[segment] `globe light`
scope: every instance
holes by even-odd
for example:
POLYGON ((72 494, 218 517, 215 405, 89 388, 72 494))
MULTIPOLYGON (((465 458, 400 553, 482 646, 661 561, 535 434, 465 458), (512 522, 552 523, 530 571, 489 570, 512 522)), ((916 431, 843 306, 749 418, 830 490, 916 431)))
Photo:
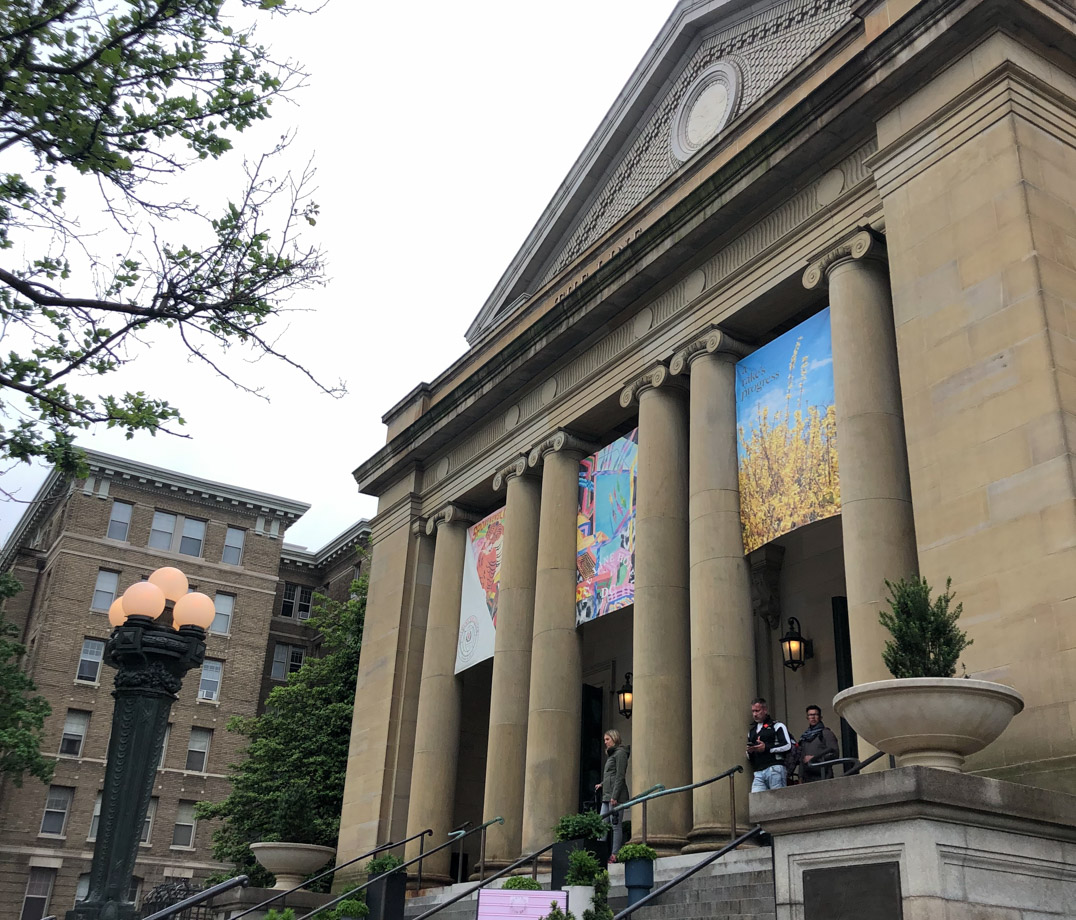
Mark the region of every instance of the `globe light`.
POLYGON ((113 601, 108 611, 108 616, 110 623, 113 627, 121 626, 126 621, 127 615, 123 607, 123 600, 122 597, 113 601))
POLYGON ((127 616, 144 616, 155 619, 163 612, 166 601, 164 592, 156 585, 147 581, 133 583, 124 593, 122 599, 123 610, 127 616))
POLYGON ((161 589, 166 599, 175 602, 188 593, 189 585, 186 575, 176 567, 163 567, 157 569, 149 576, 148 581, 161 589))
POLYGON ((216 612, 213 600, 203 593, 197 592, 192 592, 183 595, 176 601, 173 611, 173 623, 176 628, 185 625, 193 625, 207 630, 212 623, 216 612))

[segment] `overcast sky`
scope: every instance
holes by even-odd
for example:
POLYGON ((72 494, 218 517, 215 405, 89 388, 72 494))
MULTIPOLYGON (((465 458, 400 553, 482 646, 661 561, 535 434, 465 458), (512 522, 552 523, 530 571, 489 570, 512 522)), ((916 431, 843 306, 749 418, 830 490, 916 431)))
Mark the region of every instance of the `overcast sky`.
MULTIPOLYGON (((204 368, 190 365, 173 345, 162 341, 109 386, 143 389, 180 407, 189 439, 140 435, 131 441, 106 430, 81 436, 84 446, 198 476, 309 502, 312 509, 288 531, 288 541, 317 549, 356 520, 376 513, 376 500, 359 494, 350 472, 386 442, 381 416, 419 382, 432 380, 466 349, 464 332, 672 10, 673 0, 552 0, 525 9, 500 0, 394 3, 333 0, 320 13, 261 28, 258 35, 278 56, 301 60, 311 77, 293 105, 277 105, 271 126, 239 137, 236 148, 252 156, 289 128, 298 134, 287 155, 297 168, 313 156, 322 218, 306 237, 328 251, 330 283, 290 304, 304 309, 281 322, 281 346, 329 383, 344 377, 351 392, 339 401, 323 395, 296 372, 270 362, 230 365, 245 382, 263 387, 269 403, 236 390, 204 368)), ((237 153, 226 166, 193 169, 186 178, 206 213, 220 208, 242 159, 237 153)), ((5 473, 2 485, 29 500, 47 473, 23 467, 5 473)), ((7 537, 25 506, 0 502, 0 536, 7 537)))

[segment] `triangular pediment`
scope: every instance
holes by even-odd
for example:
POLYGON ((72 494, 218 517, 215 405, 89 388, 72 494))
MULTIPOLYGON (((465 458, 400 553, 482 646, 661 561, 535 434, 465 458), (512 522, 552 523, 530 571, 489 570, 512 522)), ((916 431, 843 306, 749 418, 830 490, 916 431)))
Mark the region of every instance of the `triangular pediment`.
POLYGON ((701 151, 734 133, 737 123, 762 102, 769 91, 850 19, 851 0, 788 0, 762 3, 745 0, 681 0, 467 331, 466 338, 471 345, 525 306, 530 296, 559 274, 701 151))

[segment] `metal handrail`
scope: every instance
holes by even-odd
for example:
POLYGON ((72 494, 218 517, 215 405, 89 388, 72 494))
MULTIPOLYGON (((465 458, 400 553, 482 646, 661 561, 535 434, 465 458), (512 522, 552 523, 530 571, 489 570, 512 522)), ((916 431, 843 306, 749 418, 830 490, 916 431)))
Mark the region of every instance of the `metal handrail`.
MULTIPOLYGON (((482 824, 468 833, 481 832, 480 845, 480 853, 478 874, 480 878, 485 875, 485 865, 486 833, 487 828, 494 824, 499 824, 503 825, 505 821, 503 817, 499 816, 482 824)), ((462 883, 463 864, 464 862, 463 840, 463 836, 459 838, 460 846, 460 850, 457 863, 457 883, 462 883)))
POLYGON ((400 846, 417 837, 432 836, 433 830, 429 828, 398 842, 390 842, 381 845, 368 852, 354 858, 346 862, 332 867, 288 890, 277 893, 268 899, 250 908, 232 916, 231 920, 236 920, 264 907, 273 902, 304 888, 328 875, 380 852, 400 846))
POLYGON ((166 920, 187 909, 212 898, 217 895, 236 887, 247 887, 250 879, 245 875, 241 875, 227 880, 189 897, 177 903, 152 914, 143 920, 166 920))
POLYGON ((533 861, 532 877, 536 877, 538 857, 551 849, 556 845, 556 840, 531 854, 522 857, 490 876, 481 880, 470 888, 435 906, 418 916, 413 920, 424 920, 441 910, 473 894, 485 886, 529 862, 533 861))
POLYGON ((736 839, 737 827, 735 793, 735 774, 743 772, 743 765, 736 765, 720 774, 708 779, 687 785, 668 789, 659 784, 637 798, 610 809, 610 814, 621 811, 635 804, 642 803, 641 842, 645 845, 647 841, 647 819, 646 802, 652 799, 691 790, 705 786, 725 778, 730 778, 730 815, 731 835, 732 839, 736 839))
POLYGON ((369 879, 364 883, 344 893, 298 918, 298 920, 306 920, 346 899, 350 898, 374 883, 402 870, 416 862, 421 865, 422 860, 446 847, 452 846, 459 840, 471 834, 482 830, 493 823, 503 823, 504 818, 495 818, 469 831, 457 830, 448 832, 448 840, 427 852, 422 852, 417 856, 388 871, 369 879))
POLYGON ((762 826, 756 825, 753 829, 738 837, 721 849, 709 855, 697 864, 681 873, 674 878, 648 893, 645 897, 616 914, 613 920, 624 920, 637 910, 643 907, 659 896, 704 868, 753 837, 760 836, 763 832, 762 826))

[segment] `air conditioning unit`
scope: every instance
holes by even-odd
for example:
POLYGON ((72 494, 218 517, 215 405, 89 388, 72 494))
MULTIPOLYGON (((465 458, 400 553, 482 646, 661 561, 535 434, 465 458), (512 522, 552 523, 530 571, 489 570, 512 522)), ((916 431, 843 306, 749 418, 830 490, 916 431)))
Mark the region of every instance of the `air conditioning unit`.
POLYGON ((214 700, 215 696, 214 692, 209 690, 201 689, 200 688, 198 696, 199 699, 210 700, 210 701, 214 700))

